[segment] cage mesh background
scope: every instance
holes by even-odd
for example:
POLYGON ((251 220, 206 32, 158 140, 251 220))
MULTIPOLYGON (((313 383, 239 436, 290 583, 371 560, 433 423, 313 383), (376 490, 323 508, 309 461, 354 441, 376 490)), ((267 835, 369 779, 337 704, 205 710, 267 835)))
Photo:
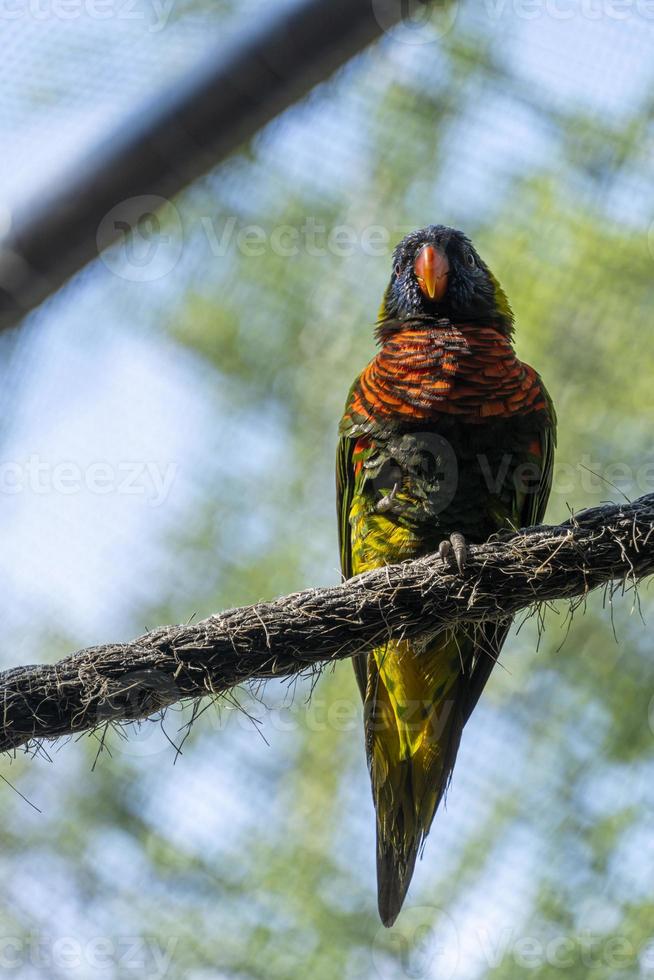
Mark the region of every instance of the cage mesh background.
MULTIPOLYGON (((652 93, 654 21, 645 4, 607 3, 458 5, 421 26, 393 31, 258 134, 253 143, 179 196, 164 212, 151 263, 120 245, 95 262, 29 318, 15 337, 3 337, 1 538, 3 666, 53 659, 78 646, 131 636, 150 626, 339 579, 332 482, 336 425, 349 384, 373 351, 372 328, 396 240, 409 229, 437 220, 466 229, 501 280, 517 313, 517 352, 541 371, 558 407, 561 437, 549 518, 564 518, 570 508, 653 490, 652 426, 652 93), (88 469, 100 461, 114 474, 107 493, 88 487, 88 469), (60 465, 73 464, 63 490, 60 465)), ((403 914, 392 933, 380 928, 375 909, 374 828, 355 687, 347 663, 311 682, 244 692, 204 712, 185 739, 188 711, 105 738, 89 737, 1 763, 3 774, 23 796, 5 786, 0 824, 0 963, 20 977, 515 977, 654 976, 652 697, 654 673, 647 616, 651 591, 643 587, 638 610, 630 593, 610 606, 597 597, 569 625, 564 605, 548 611, 542 638, 534 618, 512 633, 499 668, 466 731, 446 809, 438 813, 403 914)), ((87 5, 65 20, 56 5, 26 6, 4 21, 0 95, 2 219, 90 145, 193 64, 217 40, 226 43, 265 9, 252 3, 175 3, 168 16, 145 3, 100 20, 87 5)))

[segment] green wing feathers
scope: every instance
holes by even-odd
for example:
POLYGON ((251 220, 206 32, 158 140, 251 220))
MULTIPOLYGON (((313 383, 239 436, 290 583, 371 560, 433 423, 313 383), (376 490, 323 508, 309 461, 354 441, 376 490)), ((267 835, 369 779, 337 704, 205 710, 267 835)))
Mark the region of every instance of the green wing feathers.
MULTIPOLYGON (((411 879, 417 857, 451 777, 463 729, 489 677, 511 623, 505 622, 468 630, 444 631, 420 642, 392 641, 354 659, 355 674, 364 704, 366 750, 377 820, 377 866, 379 911, 384 925, 391 925, 397 917, 411 879)), ((390 514, 377 512, 373 490, 366 484, 365 467, 357 465, 357 448, 354 440, 343 436, 339 443, 337 462, 338 521, 342 568, 344 577, 434 550, 434 529, 428 534, 390 514)), ((519 489, 498 501, 479 500, 479 508, 489 508, 488 534, 502 526, 520 526, 542 521, 551 483, 554 432, 553 425, 537 434, 526 454, 521 440, 524 459, 537 465, 537 482, 524 493, 519 489)))

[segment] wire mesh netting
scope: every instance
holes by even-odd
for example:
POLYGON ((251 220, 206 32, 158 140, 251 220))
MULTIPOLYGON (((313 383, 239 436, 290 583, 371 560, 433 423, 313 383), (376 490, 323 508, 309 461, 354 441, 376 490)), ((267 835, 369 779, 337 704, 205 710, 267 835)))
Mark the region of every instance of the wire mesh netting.
MULTIPOLYGON (((2 553, 3 666, 53 659, 81 645, 131 637, 145 628, 339 579, 332 467, 337 426, 349 384, 374 351, 373 326, 396 241, 411 229, 439 221, 466 230, 506 289, 517 316, 517 352, 542 373, 557 407, 561 432, 548 519, 564 519, 571 508, 654 490, 651 312, 654 300, 651 170, 654 20, 646 3, 456 3, 401 24, 259 133, 252 143, 165 206, 156 219, 100 257, 29 318, 15 336, 3 336, 2 553)), ((652 659, 648 623, 649 588, 608 602, 596 595, 571 620, 563 603, 515 628, 465 735, 446 806, 438 813, 397 927, 383 931, 376 913, 373 814, 363 748, 361 710, 349 664, 291 685, 271 684, 209 706, 188 731, 189 711, 5 760, 1 771, 21 795, 5 786, 2 818, 0 963, 20 977, 516 977, 645 977, 654 975, 652 659)), ((87 3, 66 20, 54 5, 25 4, 5 23, 0 108, 3 221, 10 222, 14 202, 32 194, 162 85, 187 71, 212 42, 229 39, 265 7, 258 3, 147 5, 109 6, 106 19, 87 3)))

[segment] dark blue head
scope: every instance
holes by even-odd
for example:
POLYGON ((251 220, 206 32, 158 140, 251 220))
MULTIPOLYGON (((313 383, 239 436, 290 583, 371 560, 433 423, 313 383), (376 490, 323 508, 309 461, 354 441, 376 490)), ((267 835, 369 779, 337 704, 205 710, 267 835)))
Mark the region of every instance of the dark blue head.
POLYGON ((492 324, 508 336, 512 333, 513 315, 505 293, 468 238, 460 231, 441 225, 431 225, 407 235, 398 245, 393 252, 393 270, 380 313, 380 321, 397 320, 418 315, 424 315, 448 319, 454 323, 479 323, 492 324))

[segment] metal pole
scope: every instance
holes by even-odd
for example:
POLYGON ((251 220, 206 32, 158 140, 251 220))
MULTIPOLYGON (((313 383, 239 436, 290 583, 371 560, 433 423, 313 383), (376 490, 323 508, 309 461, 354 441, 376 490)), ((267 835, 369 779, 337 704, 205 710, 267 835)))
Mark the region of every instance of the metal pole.
POLYGON ((172 196, 249 139, 257 130, 382 33, 402 16, 402 0, 308 0, 265 23, 251 26, 231 49, 215 49, 191 74, 135 113, 68 172, 67 176, 13 217, 11 230, 0 246, 0 331, 12 326, 98 254, 95 234, 104 215, 119 202, 138 195, 172 196))

